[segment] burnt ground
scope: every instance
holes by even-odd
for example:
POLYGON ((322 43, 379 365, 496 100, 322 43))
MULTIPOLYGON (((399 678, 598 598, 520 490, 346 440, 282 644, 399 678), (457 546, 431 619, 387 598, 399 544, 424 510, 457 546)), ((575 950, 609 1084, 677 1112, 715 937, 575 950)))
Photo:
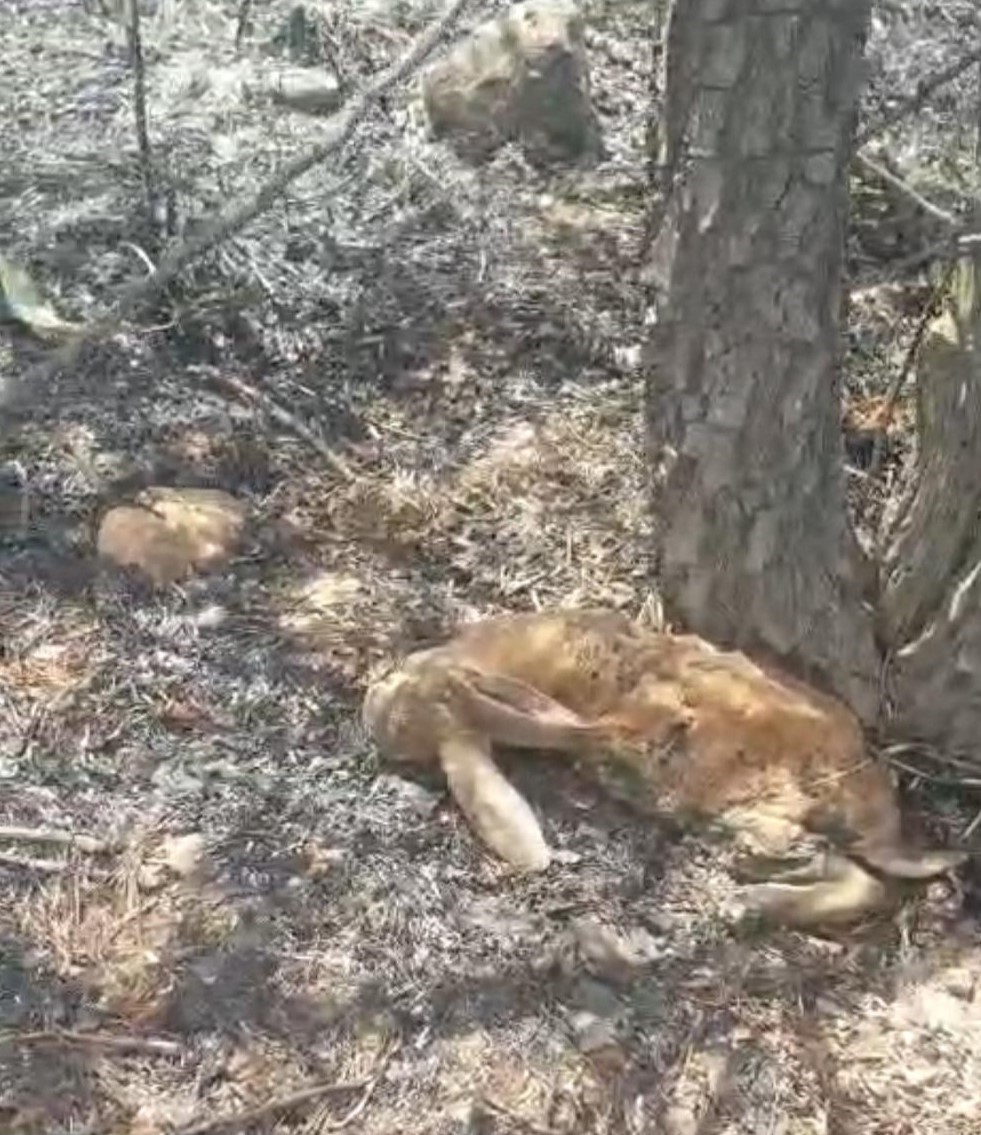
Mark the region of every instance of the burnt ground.
MULTIPOLYGON (((516 879, 481 853, 437 782, 409 781, 380 766, 356 721, 360 696, 375 667, 464 617, 560 602, 605 604, 657 619, 648 558, 638 355, 645 308, 636 255, 642 231, 648 4, 588 4, 590 60, 609 153, 594 169, 534 170, 512 151, 473 171, 426 137, 405 87, 391 94, 337 159, 298 182, 283 202, 185 272, 156 306, 4 423, 3 456, 20 459, 31 479, 32 531, 0 551, 0 823, 124 839, 125 849, 102 855, 4 839, 0 864, 0 1130, 154 1135, 248 1129, 289 1131, 778 1133, 974 1133, 981 1129, 981 949, 975 897, 940 884, 891 924, 837 942, 784 933, 753 940, 732 930, 724 912, 733 892, 719 849, 646 826, 560 767, 512 769, 564 857, 544 878, 516 879), (102 510, 149 481, 220 485, 249 500, 257 519, 250 544, 227 570, 157 595, 94 566, 91 534, 102 510), (305 441, 228 393, 223 373, 262 389, 319 433, 355 471, 349 483, 305 441), (202 835, 204 857, 176 856, 175 836, 202 835)), ((158 253, 158 232, 145 218, 124 33, 95 4, 7 0, 0 15, 0 248, 27 263, 66 318, 87 318, 158 253)), ((321 135, 323 123, 249 97, 241 85, 285 57, 286 4, 147 4, 144 25, 150 131, 160 183, 172 187, 172 228, 185 233, 321 135)), ((930 288, 908 259, 935 237, 916 213, 858 184, 849 266, 858 293, 849 324, 846 417, 866 422, 902 361, 930 288)), ((973 3, 877 5, 867 121, 956 54, 978 27, 973 3)), ((322 49, 353 86, 400 52, 435 10, 433 4, 322 3, 322 49)), ((971 72, 886 140, 911 169, 971 184, 977 76, 971 72)), ((849 435, 853 504, 861 521, 894 489, 912 439, 893 429, 882 478, 869 481, 861 436, 849 435)), ((930 801, 954 840, 972 821, 970 796, 930 801)), ((11 328, 2 341, 3 368, 23 370, 43 349, 11 328)))

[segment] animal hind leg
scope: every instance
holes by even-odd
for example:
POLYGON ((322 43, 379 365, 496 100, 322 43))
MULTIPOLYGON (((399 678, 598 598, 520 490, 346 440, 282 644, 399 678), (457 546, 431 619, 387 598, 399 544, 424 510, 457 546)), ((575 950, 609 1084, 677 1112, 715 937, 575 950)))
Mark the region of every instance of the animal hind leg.
POLYGON ((849 923, 882 909, 889 901, 891 890, 887 884, 846 856, 833 851, 808 848, 808 834, 801 824, 778 809, 754 808, 731 813, 726 819, 735 826, 737 842, 747 853, 737 875, 756 880, 743 891, 743 902, 747 911, 768 921, 801 928, 849 923))
POLYGON ((744 899, 747 911, 767 920, 801 928, 847 924, 883 910, 893 897, 892 889, 851 859, 829 851, 803 871, 786 874, 777 880, 748 887, 744 899))
POLYGON ((549 865, 552 856, 537 819, 527 801, 503 775, 492 760, 490 739, 475 733, 463 731, 446 735, 439 743, 439 756, 452 795, 475 831, 488 847, 512 866, 525 871, 542 871, 549 865))
POLYGON ((878 845, 871 846, 859 843, 852 849, 855 857, 877 870, 892 877, 916 880, 924 880, 936 877, 963 864, 968 858, 967 851, 952 849, 920 849, 891 845, 884 846, 878 845))

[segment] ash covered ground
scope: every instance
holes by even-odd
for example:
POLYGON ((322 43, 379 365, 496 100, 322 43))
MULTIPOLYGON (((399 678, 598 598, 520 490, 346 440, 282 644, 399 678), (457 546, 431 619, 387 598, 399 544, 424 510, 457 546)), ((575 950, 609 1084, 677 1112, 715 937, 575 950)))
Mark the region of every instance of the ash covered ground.
MULTIPOLYGON (((2 456, 20 459, 32 480, 33 532, 0 549, 0 824, 126 836, 127 851, 109 857, 76 852, 65 872, 0 863, 0 1127, 16 1133, 202 1134, 256 1107, 255 1130, 397 1132, 944 1133, 981 1130, 981 951, 976 912, 943 884, 893 926, 839 943, 789 934, 741 940, 718 915, 732 890, 719 850, 651 828, 561 768, 511 768, 566 860, 540 879, 515 879, 481 852, 438 781, 408 781, 379 765, 356 720, 365 681, 391 657, 473 615, 563 602, 612 605, 646 618, 658 610, 649 564, 639 358, 645 305, 641 274, 651 4, 587 3, 587 46, 608 155, 598 167, 535 170, 510 149, 476 171, 427 138, 407 86, 395 89, 335 160, 303 177, 277 206, 185 271, 161 301, 5 424, 2 456), (160 595, 94 567, 92 532, 104 508, 147 481, 220 486, 248 500, 258 519, 251 543, 228 569, 160 595), (305 441, 228 392, 222 373, 263 390, 318 433, 356 472, 348 482, 305 441), (200 835, 207 851, 196 864, 176 863, 175 838, 200 835)), ((0 15, 0 248, 28 264, 66 318, 92 318, 112 289, 146 270, 148 250, 125 31, 94 4, 7 0, 0 15)), ((205 1, 148 6, 143 22, 150 135, 161 181, 173 186, 176 229, 186 234, 322 136, 324 122, 252 100, 244 88, 279 58, 289 5, 205 1)), ((885 391, 918 321, 924 278, 893 266, 932 238, 898 207, 859 190, 849 266, 861 294, 849 326, 847 398, 857 412, 885 391)), ((974 3, 876 5, 867 122, 960 52, 981 25, 974 3)), ((323 3, 325 49, 353 88, 398 55, 438 10, 433 3, 323 3)), ((971 71, 886 139, 899 158, 922 169, 970 169, 977 74, 971 71)), ((3 367, 25 369, 43 351, 15 334, 0 341, 3 367)), ((858 471, 853 500, 859 519, 891 485, 868 487, 858 471)), ((942 822, 964 824, 963 802, 940 800, 942 822)), ((7 842, 24 859, 56 853, 7 842)), ((896 441, 897 477, 909 446, 896 441)))

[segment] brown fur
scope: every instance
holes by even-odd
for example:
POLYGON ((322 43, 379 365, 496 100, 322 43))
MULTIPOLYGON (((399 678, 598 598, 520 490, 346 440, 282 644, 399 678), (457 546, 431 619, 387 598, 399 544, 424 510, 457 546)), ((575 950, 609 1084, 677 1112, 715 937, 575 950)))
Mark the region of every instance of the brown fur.
POLYGON ((612 612, 562 611, 497 618, 466 626, 447 644, 411 655, 400 670, 368 690, 363 718, 383 750, 392 758, 443 765, 455 796, 484 840, 501 855, 530 870, 547 866, 548 851, 532 812, 493 766, 491 743, 571 753, 605 782, 627 779, 631 801, 641 810, 721 821, 747 846, 768 854, 785 854, 802 836, 820 834, 844 854, 828 859, 815 878, 768 883, 755 891, 755 906, 793 923, 830 922, 859 916, 887 902, 890 878, 928 878, 964 861, 960 853, 916 850, 905 845, 896 793, 888 769, 868 756, 860 723, 844 704, 774 669, 761 667, 741 653, 721 651, 696 636, 653 633, 612 612))

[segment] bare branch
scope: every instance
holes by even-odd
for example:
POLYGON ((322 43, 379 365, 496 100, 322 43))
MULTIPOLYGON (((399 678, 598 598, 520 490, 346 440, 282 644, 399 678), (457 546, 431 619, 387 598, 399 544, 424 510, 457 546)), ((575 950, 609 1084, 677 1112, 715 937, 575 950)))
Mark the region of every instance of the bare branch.
POLYGON ((915 204, 930 216, 955 229, 959 223, 956 216, 927 199, 914 188, 879 162, 859 151, 854 158, 864 169, 889 185, 915 204))
POLYGON ((534 1135, 558 1135, 557 1129, 537 1123, 508 1107, 491 1095, 484 1093, 480 1098, 480 1102, 484 1109, 507 1119, 512 1123, 534 1135))
POLYGON ((239 1130, 251 1127, 261 1120, 268 1119, 328 1095, 359 1091, 363 1093, 344 1118, 333 1124, 321 1124, 321 1130, 338 1130, 356 1120, 364 1110, 400 1046, 397 1041, 382 1056, 375 1071, 369 1078, 357 1081, 318 1084, 276 1097, 248 1110, 232 1115, 219 1116, 181 1129, 177 1135, 213 1135, 216 1131, 239 1130))
POLYGON ((154 224, 156 198, 152 154, 149 138, 147 118, 145 70, 140 25, 139 0, 128 0, 127 36, 134 81, 134 105, 135 127, 146 201, 148 223, 152 230, 154 224))
POLYGON ((273 419, 292 431, 311 446, 347 483, 357 479, 356 474, 342 457, 332 449, 312 430, 269 395, 234 376, 223 373, 216 368, 201 368, 218 384, 228 389, 247 404, 260 404, 273 419))
POLYGON ((197 236, 173 248, 163 256, 155 273, 126 285, 117 296, 115 310, 88 325, 84 330, 25 375, 20 384, 21 388, 48 381, 57 372, 74 364, 85 346, 116 332, 139 304, 156 295, 189 263, 239 231, 270 208, 289 185, 326 159, 348 141, 379 99, 392 87, 409 75, 434 49, 471 0, 452 0, 445 12, 416 39, 405 54, 358 94, 328 124, 325 138, 310 150, 289 162, 255 193, 238 201, 203 228, 197 236))
POLYGON ((104 854, 114 850, 114 846, 110 843, 95 837, 55 829, 19 827, 3 824, 0 828, 0 840, 7 841, 45 843, 73 847, 82 852, 93 854, 104 854))
POLYGON ((178 1042, 157 1038, 122 1036, 115 1036, 110 1034, 54 1030, 41 1032, 0 1034, 0 1045, 5 1044, 16 1046, 55 1044, 96 1048, 121 1053, 135 1053, 165 1057, 179 1057, 185 1050, 178 1042))
POLYGON ((856 143, 860 147, 881 136, 902 119, 913 114, 925 104, 933 93, 942 86, 950 83, 973 65, 981 60, 981 47, 976 47, 945 68, 920 80, 914 92, 884 116, 878 124, 859 132, 856 143))
POLYGON ((71 863, 63 860, 49 860, 26 857, 0 852, 0 869, 5 868, 27 871, 43 874, 58 874, 66 872, 71 868, 71 863))

